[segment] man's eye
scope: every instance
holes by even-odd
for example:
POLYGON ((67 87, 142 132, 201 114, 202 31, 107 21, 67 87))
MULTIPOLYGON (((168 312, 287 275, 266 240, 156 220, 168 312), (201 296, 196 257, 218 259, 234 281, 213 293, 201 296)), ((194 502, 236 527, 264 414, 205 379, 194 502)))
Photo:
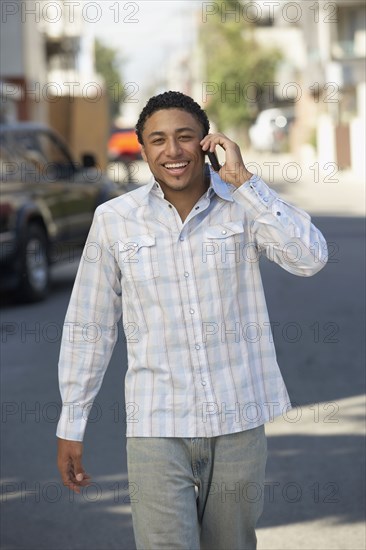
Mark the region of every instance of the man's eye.
POLYGON ((163 139, 162 138, 158 138, 152 141, 154 142, 151 143, 155 144, 159 144, 163 142, 163 139))
POLYGON ((188 140, 192 139, 192 136, 188 135, 184 135, 180 136, 180 139, 185 141, 188 140))

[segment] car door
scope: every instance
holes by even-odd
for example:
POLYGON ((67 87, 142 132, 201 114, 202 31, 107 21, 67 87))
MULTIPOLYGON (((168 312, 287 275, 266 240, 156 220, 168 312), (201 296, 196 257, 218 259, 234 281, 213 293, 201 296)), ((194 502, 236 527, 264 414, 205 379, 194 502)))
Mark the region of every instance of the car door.
POLYGON ((97 200, 99 192, 98 182, 87 176, 88 172, 80 169, 74 162, 64 144, 52 132, 42 131, 37 136, 42 153, 47 160, 48 177, 57 181, 62 186, 62 199, 63 223, 65 227, 65 234, 68 242, 77 246, 84 243, 91 224, 94 211, 97 204, 97 200))
POLYGON ((33 129, 20 129, 13 132, 8 136, 8 143, 13 157, 16 161, 20 174, 21 190, 26 191, 31 200, 33 207, 30 204, 30 211, 34 207, 41 213, 44 220, 46 220, 49 233, 49 237, 51 241, 61 241, 67 238, 67 226, 63 203, 63 196, 64 192, 63 183, 56 178, 49 177, 47 166, 47 160, 43 153, 37 138, 37 132, 33 129))

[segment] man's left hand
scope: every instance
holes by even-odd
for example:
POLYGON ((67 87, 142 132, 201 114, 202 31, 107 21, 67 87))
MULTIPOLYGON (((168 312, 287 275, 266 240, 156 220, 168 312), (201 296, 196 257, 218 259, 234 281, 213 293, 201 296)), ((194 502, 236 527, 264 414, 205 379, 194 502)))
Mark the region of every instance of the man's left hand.
POLYGON ((207 153, 209 151, 214 152, 217 145, 221 146, 225 152, 225 162, 218 173, 223 181, 234 185, 234 186, 239 187, 244 183, 249 180, 252 175, 246 168, 242 158, 239 146, 222 133, 207 134, 200 142, 203 151, 207 153))

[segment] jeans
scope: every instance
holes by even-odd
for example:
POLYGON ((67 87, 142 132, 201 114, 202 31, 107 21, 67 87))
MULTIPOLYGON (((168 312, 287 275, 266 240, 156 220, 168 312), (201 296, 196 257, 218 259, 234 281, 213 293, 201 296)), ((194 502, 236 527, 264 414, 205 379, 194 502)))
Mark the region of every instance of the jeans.
POLYGON ((131 500, 132 516, 136 546, 138 550, 254 550, 256 546, 255 526, 263 510, 264 483, 267 447, 264 425, 250 430, 211 438, 127 437, 127 450, 129 483, 134 485, 134 496, 131 500))

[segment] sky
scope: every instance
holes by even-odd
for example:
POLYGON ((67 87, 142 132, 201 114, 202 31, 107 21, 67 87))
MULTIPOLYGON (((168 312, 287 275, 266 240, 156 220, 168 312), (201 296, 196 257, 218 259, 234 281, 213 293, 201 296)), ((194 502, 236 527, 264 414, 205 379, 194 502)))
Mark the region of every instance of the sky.
MULTIPOLYGON (((164 70, 164 62, 172 52, 185 50, 195 37, 195 22, 204 18, 209 21, 209 12, 218 8, 218 2, 198 0, 138 0, 134 1, 116 0, 99 0, 101 18, 95 23, 86 24, 90 33, 104 41, 108 45, 118 48, 126 59, 123 69, 127 81, 139 82, 143 83, 149 80, 157 70, 164 70)), ((280 2, 273 0, 257 0, 252 3, 268 12, 271 3, 277 6, 280 2)), ((92 8, 90 14, 91 19, 93 15, 92 8)), ((86 4, 94 4, 85 0, 86 4)))
MULTIPOLYGON (((149 87, 163 75, 171 56, 187 51, 195 36, 195 27, 194 23, 197 12, 200 12, 202 2, 194 0, 164 0, 158 1, 146 0, 133 2, 104 0, 98 4, 101 6, 101 16, 97 23, 84 23, 84 30, 92 36, 98 37, 105 45, 118 49, 123 60, 121 65, 124 83, 131 83, 126 92, 133 94, 137 90, 143 90, 149 87)), ((94 13, 90 11, 90 19, 94 13)), ((137 93, 136 98, 141 94, 137 93)))
MULTIPOLYGON (((92 41, 97 36, 105 45, 117 49, 122 60, 121 67, 122 78, 128 98, 137 99, 136 103, 128 100, 123 103, 123 124, 130 125, 135 119, 151 92, 158 93, 166 89, 155 86, 163 80, 173 56, 181 57, 185 53, 190 52, 190 46, 196 41, 198 23, 210 20, 210 12, 218 9, 219 3, 214 1, 196 0, 99 0, 99 2, 91 2, 84 0, 84 4, 91 6, 84 19, 84 31, 92 41), (100 13, 97 22, 86 22, 88 16, 91 20, 96 12, 92 4, 98 4, 100 13)), ((253 4, 267 12, 270 4, 279 5, 277 0, 256 0, 253 4)))

